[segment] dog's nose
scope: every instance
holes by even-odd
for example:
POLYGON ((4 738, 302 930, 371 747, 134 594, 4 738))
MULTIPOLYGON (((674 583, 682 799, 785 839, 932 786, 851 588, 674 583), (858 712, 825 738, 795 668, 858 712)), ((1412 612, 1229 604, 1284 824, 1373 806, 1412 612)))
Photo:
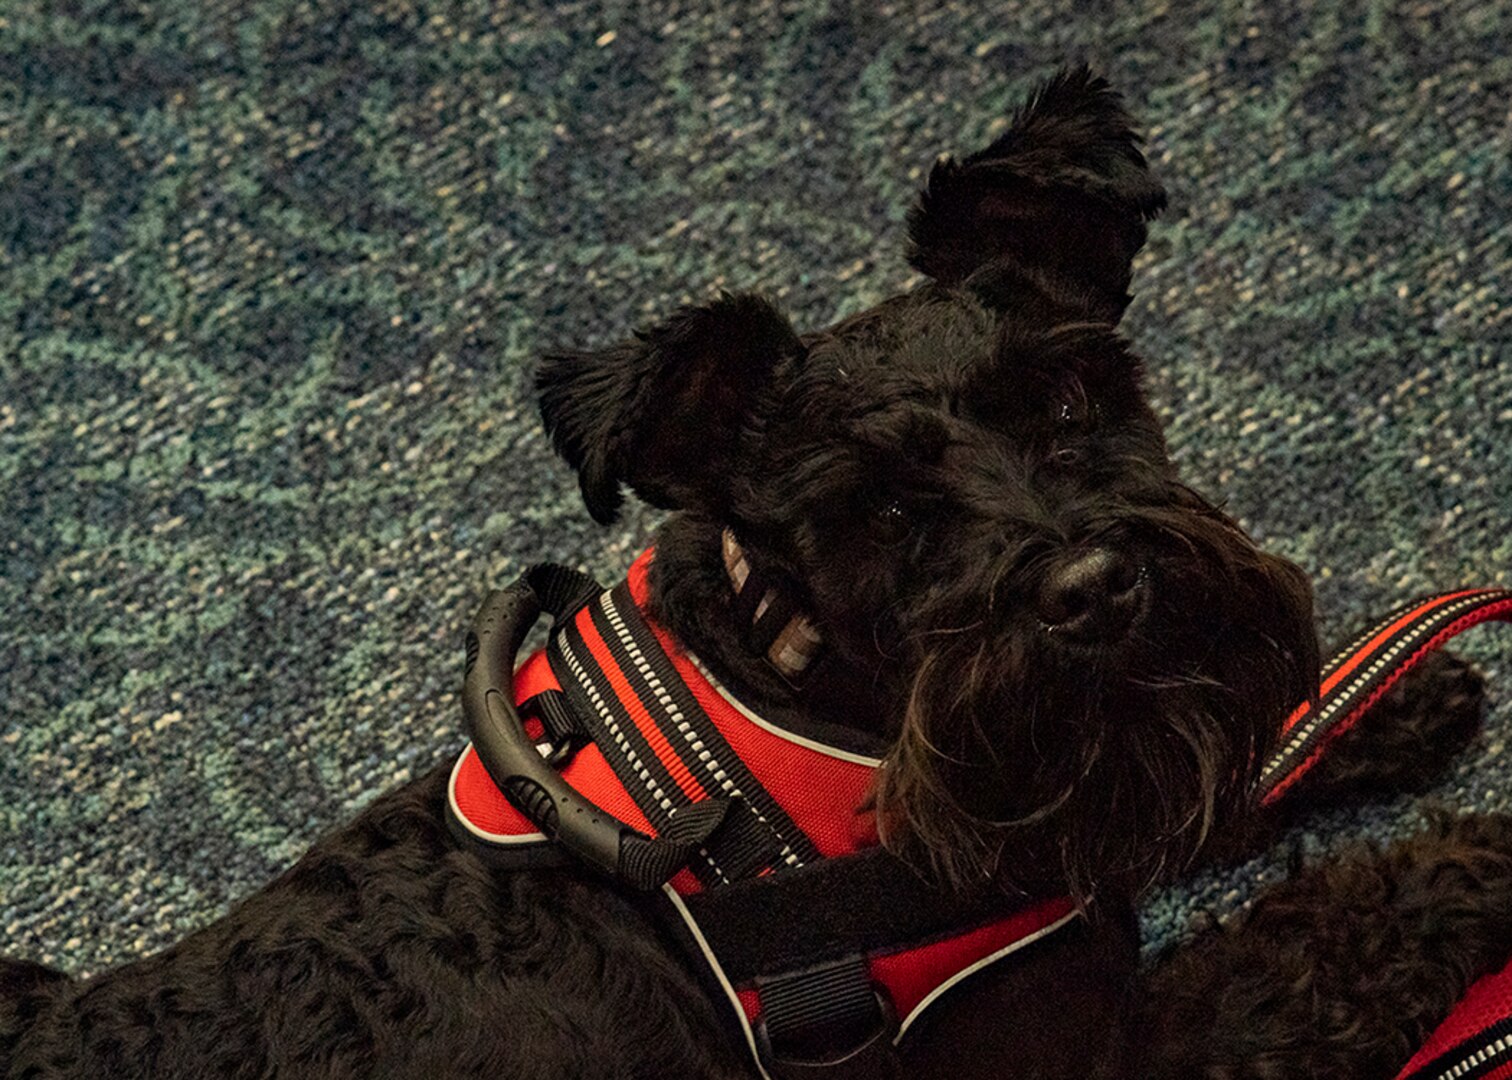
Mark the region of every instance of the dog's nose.
POLYGON ((1132 560, 1110 549, 1100 548, 1070 552, 1049 569, 1039 591, 1036 608, 1048 631, 1057 636, 1083 643, 1111 642, 1122 636, 1142 614, 1147 601, 1148 585, 1145 569, 1132 560))

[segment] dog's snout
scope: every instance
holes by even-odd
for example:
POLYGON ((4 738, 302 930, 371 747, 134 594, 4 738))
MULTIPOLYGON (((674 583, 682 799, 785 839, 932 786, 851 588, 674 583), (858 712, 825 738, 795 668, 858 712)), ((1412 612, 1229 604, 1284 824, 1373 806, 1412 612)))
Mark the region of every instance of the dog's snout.
POLYGON ((1143 612, 1149 585, 1145 567, 1108 547, 1072 551, 1058 559, 1048 570, 1038 592, 1037 611, 1048 631, 1081 643, 1110 642, 1122 636, 1143 612))

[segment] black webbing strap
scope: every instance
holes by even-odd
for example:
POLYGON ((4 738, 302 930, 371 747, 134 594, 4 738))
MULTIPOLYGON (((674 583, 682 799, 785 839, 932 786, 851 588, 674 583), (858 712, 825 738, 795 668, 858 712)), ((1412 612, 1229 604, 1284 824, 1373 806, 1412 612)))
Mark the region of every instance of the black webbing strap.
POLYGON ((556 623, 563 621, 602 590, 602 586, 588 574, 559 564, 545 563, 532 566, 526 573, 525 579, 535 594, 543 611, 551 615, 556 623))
MULTIPOLYGON (((588 575, 557 564, 540 564, 527 572, 527 579, 535 590, 544 611, 552 616, 554 627, 568 619, 602 590, 602 586, 588 575)), ((560 690, 548 689, 519 704, 520 713, 539 717, 553 752, 550 761, 555 765, 561 763, 589 738, 589 732, 560 690)))
POLYGON ((763 870, 779 862, 771 830, 763 825, 742 797, 729 800, 731 808, 721 828, 711 837, 707 846, 710 855, 728 881, 733 882, 755 877, 763 870))
POLYGON ((522 713, 536 716, 541 720, 547 740, 560 752, 564 746, 569 747, 576 745, 589 736, 588 730, 567 702, 565 694, 561 690, 547 689, 520 703, 519 708, 522 713))
POLYGON ((871 981, 865 957, 852 956, 757 982, 762 1007, 755 1034, 764 1067, 777 1080, 799 1080, 810 1076, 827 1080, 879 1080, 902 1076, 900 1060, 893 1042, 897 1021, 886 1000, 871 981))
POLYGON ((717 833, 730 807, 728 801, 712 799, 693 804, 673 815, 665 828, 659 829, 657 839, 649 840, 636 836, 627 837, 622 847, 622 859, 627 872, 642 880, 664 882, 695 858, 697 852, 708 844, 710 835, 717 833))
POLYGON ((1034 904, 1030 899, 987 888, 971 896, 932 887, 907 865, 881 847, 841 858, 826 859, 777 875, 768 875, 682 898, 733 986, 745 985, 777 973, 791 972, 854 955, 927 942, 1000 919, 1034 904))

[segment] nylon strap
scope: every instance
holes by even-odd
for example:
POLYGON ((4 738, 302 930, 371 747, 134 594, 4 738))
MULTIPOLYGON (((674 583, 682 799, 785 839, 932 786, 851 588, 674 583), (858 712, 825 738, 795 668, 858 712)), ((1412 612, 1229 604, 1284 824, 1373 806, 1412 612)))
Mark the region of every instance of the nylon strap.
POLYGON ((1404 1076, 1400 1080, 1477 1080, 1512 1062, 1512 1017, 1496 1022, 1404 1076))
POLYGON ((623 786, 659 833, 665 835, 690 808, 711 800, 729 804, 724 823, 690 862, 690 869, 706 888, 722 886, 771 870, 800 866, 820 858, 812 843, 750 772, 684 683, 624 584, 590 599, 573 619, 561 622, 554 633, 547 657, 578 722, 603 753, 623 786))
POLYGON ((896 1019, 871 980, 865 957, 854 956, 762 981, 757 985, 763 1006, 757 1037, 766 1070, 778 1080, 804 1080, 811 1077, 827 1080, 902 1080, 901 1061, 892 1042, 896 1019))
POLYGON ((718 956, 728 978, 736 985, 860 953, 922 942, 995 920, 1029 907, 1035 900, 994 890, 982 890, 974 895, 934 889, 897 857, 879 847, 840 859, 827 859, 781 875, 756 878, 730 887, 684 897, 684 903, 697 919, 712 951, 718 956))
POLYGON ((1457 634, 1488 620, 1512 620, 1512 591, 1499 589, 1476 589, 1436 594, 1397 608, 1325 665, 1318 699, 1300 706, 1284 724, 1280 748, 1262 769, 1257 789, 1260 802, 1267 805, 1280 797, 1313 767, 1331 742, 1354 726, 1371 706, 1429 653, 1457 634))
POLYGON ((544 563, 533 566, 527 571, 526 578, 536 595, 542 608, 557 620, 564 619, 602 589, 599 583, 587 574, 559 564, 544 563))
POLYGON ((588 730, 567 702, 566 696, 562 691, 548 689, 521 703, 519 711, 537 716, 542 722, 548 741, 559 750, 570 748, 590 735, 588 730))

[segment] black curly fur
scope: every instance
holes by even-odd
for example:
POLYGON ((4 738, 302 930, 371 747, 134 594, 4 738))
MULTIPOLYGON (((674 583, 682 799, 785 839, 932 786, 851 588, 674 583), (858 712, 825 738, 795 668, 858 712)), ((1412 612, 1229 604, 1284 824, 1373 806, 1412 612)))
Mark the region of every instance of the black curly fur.
MULTIPOLYGON (((1502 819, 1446 824, 1404 847, 1306 873, 1262 901, 1242 932, 1215 935, 1161 967, 1140 1009, 1133 902, 1143 887, 1230 843, 1259 837, 1250 788, 1286 711, 1316 686, 1317 654, 1307 580, 1179 480, 1140 384, 1141 364, 1115 329, 1147 222, 1165 203, 1117 96, 1081 69, 1053 79, 986 151, 936 167, 910 219, 911 257, 933 280, 830 328, 800 336, 766 300, 726 295, 607 351, 555 353, 540 370, 542 417, 598 519, 613 518, 626 487, 675 512, 658 535, 650 602, 657 617, 761 711, 816 730, 863 729, 891 747, 872 801, 884 840, 945 888, 1074 893, 1086 920, 955 988, 904 1043, 902 1075, 929 1077, 1385 1076, 1512 937, 1512 830, 1502 819), (816 619, 825 654, 796 688, 746 651, 718 550, 723 527, 737 531, 753 564, 816 619), (1043 613, 1046 582, 1069 555, 1113 548, 1138 569, 1139 608, 1114 638, 1086 642, 1043 613)), ((24 961, 0 961, 0 1075, 15 1077, 737 1077, 752 1071, 722 1012, 632 899, 583 871, 500 871, 452 838, 443 823, 444 765, 324 837, 289 871, 216 923, 162 953, 79 981, 24 961)), ((1418 785, 1442 766, 1478 720, 1478 680, 1456 661, 1437 659, 1398 689, 1307 783, 1313 801, 1418 785)))
POLYGON ((381 798, 347 826, 321 839, 295 866, 221 920, 157 955, 76 983, 14 965, 0 976, 8 1000, 0 1016, 0 1063, 15 1077, 504 1077, 536 1080, 745 1076, 706 997, 634 908, 585 873, 567 870, 520 873, 498 872, 453 840, 441 815, 448 770, 442 767, 381 798))
POLYGON ((1368 845, 1264 892, 1248 914, 1176 951, 1150 974, 1139 1024, 1142 1060, 1133 1074, 1153 1080, 1352 1080, 1393 1077, 1476 978, 1503 967, 1512 951, 1512 816, 1442 818, 1415 838, 1384 850, 1368 845))

